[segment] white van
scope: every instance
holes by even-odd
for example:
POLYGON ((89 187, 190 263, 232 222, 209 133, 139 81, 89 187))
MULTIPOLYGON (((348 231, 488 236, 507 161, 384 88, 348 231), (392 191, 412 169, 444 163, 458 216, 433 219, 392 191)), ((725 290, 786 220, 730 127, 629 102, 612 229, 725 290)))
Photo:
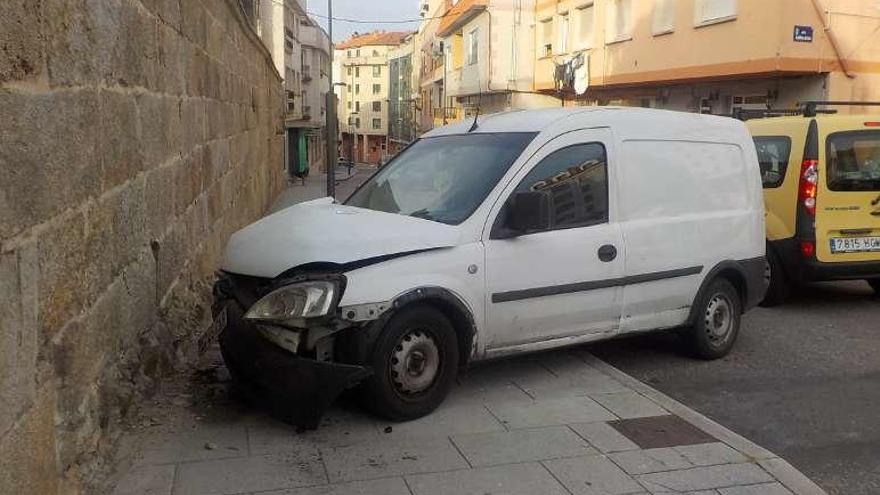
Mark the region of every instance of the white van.
POLYGON ((765 290, 765 236, 761 177, 752 139, 742 122, 727 118, 645 109, 585 107, 501 113, 433 130, 404 150, 340 205, 327 198, 295 205, 258 221, 231 236, 217 289, 216 317, 223 354, 235 378, 269 399, 270 405, 300 424, 314 427, 323 408, 345 388, 357 385, 366 405, 382 416, 400 420, 424 416, 442 403, 460 368, 481 359, 589 342, 649 330, 682 327, 697 357, 712 359, 727 355, 737 337, 741 314, 761 300, 765 290))

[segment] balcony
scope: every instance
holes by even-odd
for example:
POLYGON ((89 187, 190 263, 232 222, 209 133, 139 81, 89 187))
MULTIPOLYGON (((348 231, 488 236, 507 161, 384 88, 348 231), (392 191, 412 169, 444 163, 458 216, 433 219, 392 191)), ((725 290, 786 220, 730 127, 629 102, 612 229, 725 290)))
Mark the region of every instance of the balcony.
POLYGON ((303 65, 302 67, 302 71, 301 78, 302 82, 310 82, 312 79, 311 71, 311 67, 308 65, 303 65))

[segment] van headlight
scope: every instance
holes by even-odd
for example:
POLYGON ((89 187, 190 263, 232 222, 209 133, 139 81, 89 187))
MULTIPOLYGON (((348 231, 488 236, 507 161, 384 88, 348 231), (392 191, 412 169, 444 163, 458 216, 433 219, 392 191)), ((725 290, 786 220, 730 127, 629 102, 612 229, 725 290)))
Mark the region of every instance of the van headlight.
POLYGON ((330 312, 337 290, 337 285, 329 281, 309 281, 290 284, 277 289, 260 299, 247 310, 244 319, 255 320, 281 322, 294 319, 301 319, 325 316, 330 312))

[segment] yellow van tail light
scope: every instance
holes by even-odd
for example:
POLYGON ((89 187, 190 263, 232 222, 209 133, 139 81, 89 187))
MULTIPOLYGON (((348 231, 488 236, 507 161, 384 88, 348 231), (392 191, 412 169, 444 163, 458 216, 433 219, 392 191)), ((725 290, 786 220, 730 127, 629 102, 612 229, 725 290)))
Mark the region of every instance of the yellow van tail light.
POLYGON ((807 159, 802 162, 799 186, 799 200, 810 215, 815 217, 816 213, 816 200, 818 185, 818 160, 813 160, 807 159))

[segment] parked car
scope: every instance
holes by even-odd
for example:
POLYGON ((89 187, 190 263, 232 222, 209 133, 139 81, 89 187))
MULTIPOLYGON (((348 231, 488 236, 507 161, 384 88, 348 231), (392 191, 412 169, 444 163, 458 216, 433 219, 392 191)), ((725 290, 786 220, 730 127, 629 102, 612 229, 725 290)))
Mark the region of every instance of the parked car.
POLYGON ((479 360, 589 342, 640 332, 681 327, 696 356, 711 359, 726 355, 735 343, 742 314, 764 297, 765 240, 761 180, 754 144, 744 124, 733 119, 646 109, 581 108, 507 112, 432 130, 393 159, 340 205, 327 198, 293 206, 252 224, 231 237, 217 289, 222 351, 234 377, 272 399, 272 406, 303 425, 314 426, 321 411, 342 389, 357 386, 365 405, 384 417, 402 421, 428 414, 444 400, 460 368, 479 360))
POLYGON ((754 138, 761 168, 767 214, 767 249, 769 288, 763 303, 770 306, 784 302, 792 284, 816 281, 864 279, 880 294, 880 116, 823 114, 815 111, 816 103, 810 103, 805 114, 749 120, 747 124, 754 138))

